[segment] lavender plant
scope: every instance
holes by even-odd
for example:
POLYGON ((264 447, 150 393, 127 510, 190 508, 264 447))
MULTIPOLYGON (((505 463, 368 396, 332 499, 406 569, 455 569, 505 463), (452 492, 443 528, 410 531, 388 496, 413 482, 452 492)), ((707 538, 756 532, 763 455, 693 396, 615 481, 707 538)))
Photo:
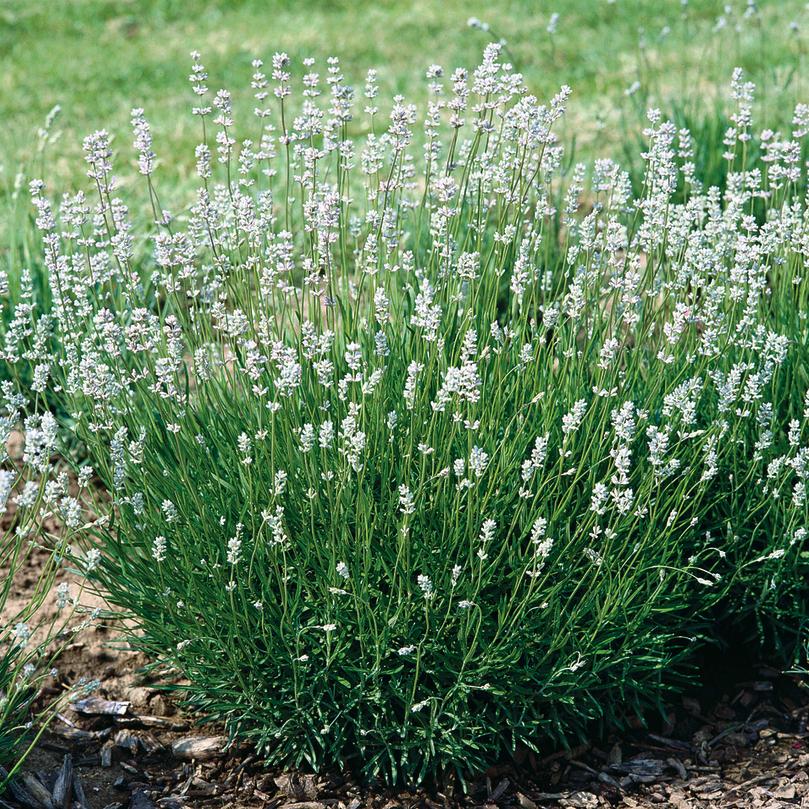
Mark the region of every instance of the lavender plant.
POLYGON ((13 773, 71 692, 67 689, 58 699, 42 700, 42 687, 56 672, 54 666, 65 638, 71 636, 75 601, 67 581, 56 581, 68 544, 80 528, 81 508, 78 498, 70 492, 66 470, 57 470, 52 461, 58 433, 56 419, 48 412, 24 418, 25 397, 15 393, 9 383, 2 383, 3 406, 0 418, 0 569, 4 577, 0 586, 0 794, 13 773), (61 536, 48 535, 44 525, 55 520, 61 524, 61 536), (34 578, 33 586, 21 595, 23 571, 34 578), (55 610, 43 611, 43 606, 49 595, 55 599, 55 610), (35 555, 42 557, 34 564, 35 555))
POLYGON ((492 44, 473 73, 428 68, 429 102, 421 112, 398 96, 383 112, 372 70, 359 99, 331 58, 323 82, 310 59, 298 84, 286 54, 274 55, 269 78, 255 60, 252 135, 239 140, 231 93, 211 91, 198 54, 190 72, 202 139, 195 153, 199 190, 191 207, 174 216, 162 207, 151 131, 142 109, 132 111, 137 162, 153 227, 137 233, 114 181, 111 139, 101 130, 84 141, 92 198, 79 190, 54 206, 40 181, 31 186, 50 281, 55 357, 30 310, 18 312, 6 334, 5 360, 32 362, 37 386, 59 390, 110 498, 96 504, 110 519, 95 524, 85 573, 133 622, 133 642, 187 676, 191 702, 277 763, 318 767, 342 764, 393 781, 413 781, 440 772, 478 770, 519 748, 570 740, 596 720, 617 724, 663 702, 722 609, 800 634, 805 592, 806 281, 803 270, 807 225, 805 200, 795 192, 809 111, 799 106, 791 134, 769 136, 767 159, 749 167, 753 86, 733 74, 734 114, 722 148, 728 174, 724 191, 697 183, 688 134, 649 111, 642 192, 633 196, 629 174, 609 159, 564 173, 563 150, 554 133, 570 91, 541 104, 492 44), (134 260, 145 241, 152 259, 134 260))

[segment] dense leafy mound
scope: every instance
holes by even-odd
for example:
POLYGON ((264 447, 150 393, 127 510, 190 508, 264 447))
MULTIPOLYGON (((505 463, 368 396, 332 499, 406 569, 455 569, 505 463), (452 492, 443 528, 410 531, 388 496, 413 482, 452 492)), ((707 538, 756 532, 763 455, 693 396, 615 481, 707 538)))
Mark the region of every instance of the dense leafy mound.
POLYGON ((542 105, 491 45, 474 74, 429 69, 429 106, 421 113, 398 97, 383 116, 371 71, 360 104, 331 59, 325 89, 310 71, 297 104, 287 57, 275 55, 270 80, 255 62, 256 140, 237 140, 231 97, 225 90, 210 96, 198 56, 191 75, 204 142, 197 148, 198 198, 177 217, 161 210, 150 130, 141 110, 133 111, 135 143, 154 227, 136 233, 113 181, 109 137, 97 131, 84 142, 94 204, 80 192, 53 208, 40 182, 32 185, 53 300, 49 316, 38 319, 24 308, 7 332, 6 357, 33 364, 35 385, 58 392, 112 498, 84 562, 89 577, 135 620, 136 642, 189 677, 192 700, 275 761, 317 767, 342 763, 393 780, 414 780, 447 768, 479 770, 506 752, 580 734, 591 719, 615 722, 660 703, 665 687, 675 686, 717 615, 732 610, 794 649, 805 617, 807 289, 803 262, 809 239, 799 157, 809 115, 799 107, 792 137, 769 134, 760 164, 749 167, 751 86, 734 74, 732 127, 725 136, 725 191, 697 184, 689 135, 650 112, 642 193, 635 199, 628 174, 608 159, 566 173, 553 126, 562 114, 569 90, 542 105), (140 259, 145 235, 153 247, 151 259, 140 259))

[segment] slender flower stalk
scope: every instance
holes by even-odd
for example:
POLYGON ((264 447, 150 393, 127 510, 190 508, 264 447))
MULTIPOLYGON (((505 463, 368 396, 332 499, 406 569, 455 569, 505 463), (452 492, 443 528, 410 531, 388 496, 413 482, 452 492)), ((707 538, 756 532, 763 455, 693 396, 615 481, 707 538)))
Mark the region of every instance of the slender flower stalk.
MULTIPOLYGON (((569 87, 540 102, 494 43, 473 71, 429 67, 426 108, 381 97, 372 71, 359 100, 334 59, 320 66, 275 53, 268 77, 254 60, 251 86, 258 106, 249 127, 229 91, 208 92, 208 74, 194 53, 191 82, 204 135, 193 157, 200 184, 182 216, 157 208, 160 167, 145 111, 133 111, 135 150, 146 189, 142 200, 119 197, 108 136, 99 131, 85 141, 90 191, 52 202, 43 183, 32 184, 52 303, 45 313, 26 301, 11 314, 3 348, 6 363, 35 362, 37 387, 60 393, 73 430, 108 493, 83 560, 89 581, 135 620, 132 642, 185 674, 191 701, 211 718, 224 720, 272 762, 315 767, 345 764, 392 781, 414 781, 445 769, 480 770, 515 748, 571 738, 588 723, 659 705, 661 689, 674 687, 703 640, 707 617, 734 614, 786 648, 796 648, 806 624, 807 346, 809 217, 795 162, 806 134, 806 110, 796 110, 794 133, 767 136, 767 152, 751 165, 753 87, 734 72, 725 188, 698 183, 689 135, 650 109, 640 185, 610 159, 569 170, 555 131, 569 101, 569 87)), ((31 422, 30 463, 43 462, 52 426, 44 416, 31 422)))

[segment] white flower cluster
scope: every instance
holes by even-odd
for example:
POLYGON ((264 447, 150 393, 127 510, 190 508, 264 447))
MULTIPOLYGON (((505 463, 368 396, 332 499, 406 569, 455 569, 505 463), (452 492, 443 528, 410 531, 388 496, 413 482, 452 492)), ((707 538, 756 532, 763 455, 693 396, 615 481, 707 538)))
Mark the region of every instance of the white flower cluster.
MULTIPOLYGON (((657 619, 676 613, 691 621, 707 580, 718 591, 733 568, 764 576, 774 598, 806 543, 809 397, 802 368, 807 356, 809 217, 798 164, 809 115, 799 107, 792 134, 768 133, 760 164, 747 163, 753 87, 733 74, 733 126, 726 136, 727 186, 702 188, 695 174, 689 136, 650 110, 644 191, 634 199, 628 174, 610 159, 568 173, 553 127, 564 113, 569 88, 542 104, 492 44, 475 71, 428 69, 428 103, 422 112, 396 96, 384 116, 372 72, 360 103, 333 59, 323 81, 308 59, 297 109, 291 60, 276 53, 269 79, 254 61, 255 137, 238 139, 238 114, 229 92, 210 93, 200 54, 194 54, 191 81, 204 139, 195 152, 199 185, 188 212, 176 217, 156 205, 159 170, 145 113, 132 111, 139 171, 147 176, 151 227, 143 237, 115 185, 109 136, 97 131, 84 144, 95 199, 75 193, 53 207, 40 181, 31 186, 53 303, 46 317, 35 318, 30 295, 12 311, 2 349, 6 363, 34 366, 37 387, 58 389, 110 493, 118 558, 93 557, 93 570, 140 618, 158 646, 205 682, 206 654, 224 669, 229 695, 246 686, 245 672, 261 660, 262 691, 288 695, 262 716, 300 709, 316 667, 364 690, 375 711, 398 711, 396 745, 422 716, 447 729, 492 684, 501 661, 511 661, 521 693, 536 695, 536 682, 600 682, 602 660, 620 660, 628 684, 642 667, 665 660, 657 619), (127 579, 132 560, 140 560, 137 586, 127 579)), ((39 469, 54 451, 55 424, 48 414, 27 419, 26 460, 39 469)), ((67 489, 56 486, 47 500, 76 522, 67 489)), ((0 475, 0 505, 8 500, 9 479, 0 475)))

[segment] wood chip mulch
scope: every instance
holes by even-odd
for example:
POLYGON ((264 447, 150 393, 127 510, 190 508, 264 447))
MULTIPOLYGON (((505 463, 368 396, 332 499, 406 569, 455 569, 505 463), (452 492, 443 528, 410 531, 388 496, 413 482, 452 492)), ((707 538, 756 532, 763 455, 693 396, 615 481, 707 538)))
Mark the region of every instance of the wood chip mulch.
POLYGON ((760 666, 749 680, 729 686, 723 694, 686 698, 670 712, 667 725, 652 730, 639 728, 605 742, 556 752, 542 759, 526 751, 517 762, 490 769, 487 775, 468 784, 466 793, 451 784, 430 790, 394 791, 364 787, 347 775, 318 776, 269 770, 247 749, 228 749, 226 737, 214 729, 197 727, 159 691, 128 676, 108 679, 94 696, 75 702, 58 719, 0 801, 0 809, 178 809, 201 807, 213 809, 372 809, 453 809, 462 807, 595 809, 599 807, 672 807, 682 809, 717 807, 748 807, 756 809, 809 806, 809 689, 800 679, 760 666))

